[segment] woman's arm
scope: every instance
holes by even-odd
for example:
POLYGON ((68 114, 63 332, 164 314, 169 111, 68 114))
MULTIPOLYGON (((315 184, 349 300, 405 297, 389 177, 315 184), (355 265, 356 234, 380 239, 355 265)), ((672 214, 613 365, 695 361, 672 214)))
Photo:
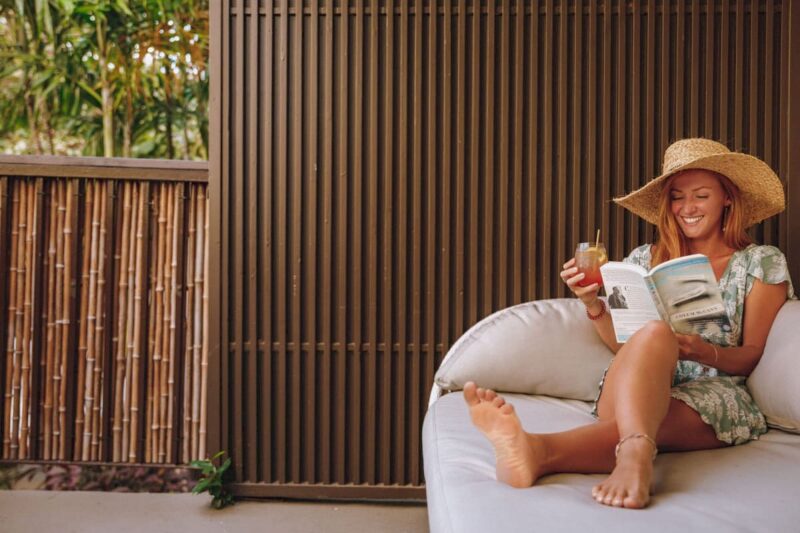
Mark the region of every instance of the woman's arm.
POLYGON ((762 355, 770 329, 778 312, 786 300, 787 289, 786 282, 770 285, 756 279, 752 288, 745 300, 743 321, 742 346, 725 348, 715 347, 704 341, 697 335, 676 335, 679 342, 680 358, 692 360, 711 366, 731 375, 748 376, 757 365, 762 355))
POLYGON ((561 277, 570 289, 584 304, 591 315, 596 316, 603 313, 603 316, 592 322, 600 337, 607 346, 615 353, 621 348, 622 344, 617 343, 610 315, 606 309, 604 313, 604 306, 598 297, 599 285, 595 283, 585 287, 581 287, 576 284, 585 277, 585 273, 577 274, 578 269, 575 266, 575 259, 573 258, 563 265, 564 270, 561 273, 561 277))

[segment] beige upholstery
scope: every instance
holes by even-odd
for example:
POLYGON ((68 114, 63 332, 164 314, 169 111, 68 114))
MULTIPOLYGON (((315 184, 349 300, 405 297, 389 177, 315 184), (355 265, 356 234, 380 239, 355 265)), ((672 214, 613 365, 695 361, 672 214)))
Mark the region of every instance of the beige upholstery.
MULTIPOLYGON (((595 532, 684 531, 800 531, 800 506, 796 502, 800 479, 800 436, 773 428, 759 440, 742 446, 717 450, 659 455, 656 461, 656 495, 646 511, 621 510, 599 505, 590 497, 591 487, 605 477, 601 475, 560 474, 543 478, 532 488, 515 490, 495 480, 494 457, 490 443, 472 426, 460 391, 442 396, 431 404, 423 426, 423 447, 430 528, 432 532, 557 531, 595 532)), ((473 379, 484 385, 491 378, 499 388, 511 389, 532 384, 535 392, 559 393, 568 397, 587 397, 584 389, 597 379, 597 369, 603 354, 594 354, 595 345, 574 346, 575 338, 558 343, 553 337, 576 315, 569 301, 557 300, 526 304, 512 313, 499 313, 491 325, 504 333, 489 344, 481 340, 481 352, 474 352, 437 374, 437 382, 455 389, 466 380, 473 379), (498 324, 496 319, 524 321, 524 317, 536 316, 544 323, 513 328, 498 324), (511 340, 521 346, 528 345, 527 353, 498 349, 514 330, 522 337, 511 340), (596 359, 584 366, 574 354, 589 353, 596 359), (563 380, 570 374, 581 384, 574 388, 563 380), (551 319, 546 310, 554 308, 558 311, 551 319), (488 365, 479 359, 481 354, 492 362, 488 365), (511 369, 496 368, 511 364, 511 369), (538 337, 527 336, 533 330, 538 337)), ((800 302, 791 301, 781 311, 771 332, 764 357, 747 383, 771 423, 797 424, 800 394, 800 365, 797 361, 800 343, 800 302)), ((515 407, 526 430, 534 432, 560 431, 592 422, 589 402, 526 394, 503 394, 515 407)), ((476 347, 477 332, 470 329, 470 344, 476 347)))

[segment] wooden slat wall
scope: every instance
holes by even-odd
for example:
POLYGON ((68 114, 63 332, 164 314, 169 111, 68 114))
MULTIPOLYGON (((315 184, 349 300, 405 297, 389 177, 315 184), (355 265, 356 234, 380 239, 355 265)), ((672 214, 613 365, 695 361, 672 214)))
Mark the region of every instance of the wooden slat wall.
POLYGON ((791 34, 800 30, 790 2, 701 0, 640 2, 376 0, 294 1, 226 0, 212 7, 212 97, 211 196, 219 233, 212 237, 213 305, 221 329, 212 331, 213 377, 221 396, 212 399, 210 446, 232 451, 238 492, 253 496, 420 497, 423 483, 419 433, 433 373, 447 349, 472 323, 500 308, 528 300, 566 296, 557 274, 577 243, 601 231, 612 257, 620 260, 633 246, 652 240, 653 228, 609 202, 659 173, 664 147, 683 136, 706 136, 766 159, 787 182, 790 210, 753 230, 758 241, 777 245, 798 260, 800 243, 789 237, 789 214, 800 212, 800 196, 788 170, 797 168, 798 123, 786 113, 798 93, 798 73, 789 69, 791 34))

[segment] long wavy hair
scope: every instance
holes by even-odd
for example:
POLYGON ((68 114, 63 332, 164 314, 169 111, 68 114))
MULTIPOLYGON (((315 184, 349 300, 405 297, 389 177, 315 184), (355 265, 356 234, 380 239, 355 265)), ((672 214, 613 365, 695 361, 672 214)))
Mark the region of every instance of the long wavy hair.
MULTIPOLYGON (((672 182, 680 172, 667 179, 661 191, 659 202, 659 208, 657 230, 657 239, 653 246, 651 261, 651 267, 668 260, 687 255, 689 251, 685 236, 681 230, 671 209, 671 202, 670 187, 672 182)), ((740 250, 751 244, 752 240, 745 230, 741 194, 737 186, 726 177, 716 172, 709 171, 716 176, 731 204, 724 208, 721 220, 724 244, 735 250, 740 250)))

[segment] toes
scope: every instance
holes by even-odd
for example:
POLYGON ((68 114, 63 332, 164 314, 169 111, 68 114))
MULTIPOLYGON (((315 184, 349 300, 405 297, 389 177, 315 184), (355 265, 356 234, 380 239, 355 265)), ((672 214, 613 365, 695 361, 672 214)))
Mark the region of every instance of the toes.
POLYGON ((497 408, 498 408, 502 407, 505 403, 504 399, 502 397, 496 396, 492 401, 492 405, 497 408))
POLYGON ((500 412, 505 415, 509 415, 513 413, 514 411, 513 405, 508 403, 504 403, 500 408, 500 412))
POLYGON ((647 503, 646 498, 638 498, 633 495, 629 495, 622 500, 622 505, 626 508, 637 508, 635 509, 643 508, 647 503))
POLYGON ((477 397, 482 401, 486 401, 486 389, 485 389, 478 387, 476 390, 477 397))
POLYGON ((494 401, 494 399, 498 397, 496 392, 494 390, 488 389, 487 389, 485 393, 485 400, 488 401, 494 401))
POLYGON ((477 387, 475 383, 470 381, 465 384, 463 390, 463 395, 465 400, 470 406, 477 405, 480 401, 477 392, 477 387))

